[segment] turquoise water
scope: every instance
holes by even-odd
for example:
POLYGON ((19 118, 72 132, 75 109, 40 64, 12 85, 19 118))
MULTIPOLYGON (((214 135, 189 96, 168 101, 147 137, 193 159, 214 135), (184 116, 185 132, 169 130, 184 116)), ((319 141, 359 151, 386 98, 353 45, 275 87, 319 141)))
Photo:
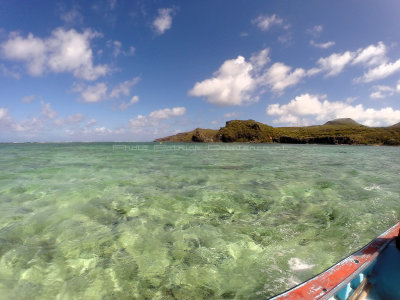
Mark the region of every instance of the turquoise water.
POLYGON ((233 145, 175 144, 171 145, 143 144, 124 144, 91 143, 87 144, 0 144, 0 299, 265 299, 294 285, 320 272, 360 247, 400 219, 399 193, 400 147, 384 147, 291 145, 233 145))

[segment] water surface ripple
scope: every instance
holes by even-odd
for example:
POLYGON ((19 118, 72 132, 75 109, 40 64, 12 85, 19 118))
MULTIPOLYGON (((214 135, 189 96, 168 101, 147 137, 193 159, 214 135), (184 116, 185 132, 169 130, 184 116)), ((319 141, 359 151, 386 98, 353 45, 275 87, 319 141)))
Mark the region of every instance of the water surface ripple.
POLYGON ((82 144, 0 144, 0 299, 265 299, 318 273, 352 252, 395 223, 400 217, 399 195, 400 147, 384 147, 293 145, 257 145, 262 148, 236 149, 213 149, 191 150, 187 148, 155 148, 156 144, 122 144, 130 148, 113 148, 113 144, 103 143, 82 144))

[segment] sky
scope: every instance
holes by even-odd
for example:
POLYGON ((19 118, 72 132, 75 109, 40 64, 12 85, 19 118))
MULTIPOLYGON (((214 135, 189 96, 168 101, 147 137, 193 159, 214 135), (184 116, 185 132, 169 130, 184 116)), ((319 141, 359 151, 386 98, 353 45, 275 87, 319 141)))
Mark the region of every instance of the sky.
POLYGON ((390 126, 400 121, 400 2, 396 0, 297 1, 277 0, 180 0, 156 0, 32 1, 15 0, 0 2, 0 142, 143 141, 151 141, 157 138, 199 128, 219 128, 232 119, 251 119, 274 126, 302 126, 322 124, 331 119, 349 117, 366 126, 390 126))

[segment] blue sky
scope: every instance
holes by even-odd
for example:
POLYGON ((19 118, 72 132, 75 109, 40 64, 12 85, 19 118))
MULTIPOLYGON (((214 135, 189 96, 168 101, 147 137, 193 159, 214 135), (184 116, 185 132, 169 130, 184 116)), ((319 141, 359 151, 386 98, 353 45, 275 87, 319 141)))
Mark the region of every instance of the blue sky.
POLYGON ((196 128, 219 128, 232 119, 253 119, 274 126, 296 126, 321 124, 333 118, 350 117, 363 124, 371 126, 385 126, 400 122, 400 26, 398 21, 400 1, 309 1, 259 0, 145 1, 102 0, 96 1, 15 1, 0 1, 0 142, 49 141, 150 141, 156 138, 196 128))

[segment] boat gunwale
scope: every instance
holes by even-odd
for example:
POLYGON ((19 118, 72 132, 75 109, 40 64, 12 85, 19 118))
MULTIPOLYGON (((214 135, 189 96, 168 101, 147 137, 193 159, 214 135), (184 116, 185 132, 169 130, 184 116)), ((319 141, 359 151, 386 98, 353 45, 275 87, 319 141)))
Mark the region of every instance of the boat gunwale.
POLYGON ((337 263, 306 281, 282 293, 272 297, 270 300, 299 299, 315 299, 326 300, 333 296, 352 280, 359 274, 371 265, 371 264, 390 242, 398 236, 400 229, 400 222, 399 222, 375 238, 369 243, 348 256, 337 263))

